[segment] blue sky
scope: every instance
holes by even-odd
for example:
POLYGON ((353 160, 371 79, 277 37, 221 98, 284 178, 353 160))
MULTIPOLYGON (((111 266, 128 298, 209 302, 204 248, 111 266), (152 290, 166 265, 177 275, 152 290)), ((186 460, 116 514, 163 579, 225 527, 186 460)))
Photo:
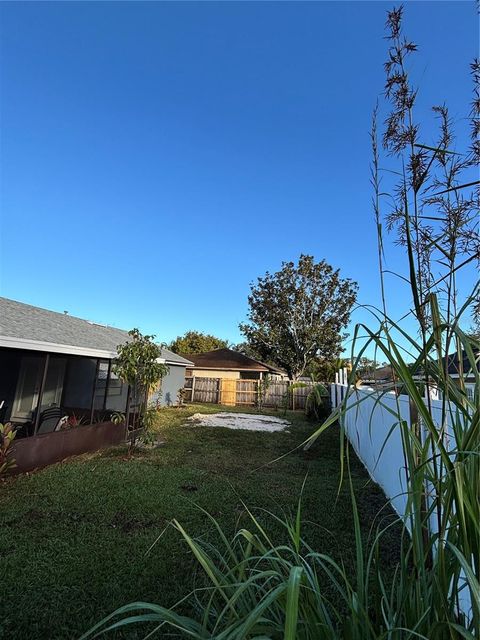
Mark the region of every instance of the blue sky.
MULTIPOLYGON (((375 229, 371 213, 369 175, 371 110, 383 88, 386 46, 383 28, 388 2, 194 3, 1 3, 1 167, 0 289, 3 296, 125 328, 136 326, 167 341, 191 327, 239 342, 238 323, 245 318, 250 281, 305 252, 324 259, 360 283, 360 303, 379 303, 375 229)), ((471 94, 468 64, 478 52, 478 24, 475 2, 407 2, 405 9, 405 32, 421 47, 412 64, 413 78, 421 86, 420 107, 429 118, 428 107, 446 101, 463 132, 471 94)), ((388 280, 393 315, 402 315, 410 301, 397 280, 388 280)), ((388 241, 387 266, 404 270, 401 252, 388 241)), ((434 129, 426 126, 424 140, 434 142, 434 129)), ((358 311, 356 321, 367 317, 358 311)))

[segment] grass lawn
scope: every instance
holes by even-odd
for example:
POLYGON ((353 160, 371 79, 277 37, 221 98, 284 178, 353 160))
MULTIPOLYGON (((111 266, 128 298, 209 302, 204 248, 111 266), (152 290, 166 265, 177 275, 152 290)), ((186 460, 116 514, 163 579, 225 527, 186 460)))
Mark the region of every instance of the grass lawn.
MULTIPOLYGON (((177 533, 170 528, 147 555, 147 551, 171 519, 176 517, 192 535, 213 536, 212 527, 195 503, 210 511, 230 533, 243 512, 242 500, 251 508, 262 507, 278 513, 294 513, 304 476, 309 473, 304 495, 305 538, 318 550, 340 557, 353 569, 353 531, 349 490, 346 485, 337 496, 339 479, 339 436, 335 427, 325 433, 311 451, 298 450, 269 466, 269 462, 293 449, 311 433, 315 425, 306 421, 302 414, 287 414, 293 425, 289 432, 271 433, 239 431, 183 425, 186 417, 198 411, 215 412, 220 408, 213 405, 196 405, 183 409, 165 409, 160 413, 158 427, 164 446, 126 458, 124 448, 76 458, 35 473, 7 479, 0 484, 0 564, 2 591, 0 602, 0 637, 12 639, 74 639, 116 607, 140 599, 170 606, 186 594, 201 577, 191 555, 177 533)), ((362 521, 366 533, 386 500, 380 490, 371 484, 360 462, 353 460, 352 473, 362 521)), ((132 628, 122 637, 141 638, 145 633, 139 628, 132 628)), ((281 539, 282 530, 271 522, 272 535, 281 539)))

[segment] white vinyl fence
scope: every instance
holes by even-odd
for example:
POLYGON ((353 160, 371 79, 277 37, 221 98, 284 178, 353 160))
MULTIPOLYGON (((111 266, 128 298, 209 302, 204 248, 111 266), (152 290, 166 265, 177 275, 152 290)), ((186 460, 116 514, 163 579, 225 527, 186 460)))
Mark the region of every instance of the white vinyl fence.
MULTIPOLYGON (((401 419, 410 421, 409 400, 407 396, 396 396, 392 393, 382 395, 370 389, 360 390, 352 390, 347 402, 348 409, 342 419, 346 434, 357 455, 374 481, 380 485, 396 512, 403 518, 406 510, 407 496, 406 472, 400 428, 393 426, 398 424, 398 417, 391 414, 387 407, 397 412, 399 408, 401 419)), ((332 406, 338 406, 349 390, 344 384, 331 385, 336 396, 332 395, 332 406)))
MULTIPOLYGON (((337 407, 349 393, 347 401, 347 410, 341 419, 347 436, 357 455, 374 481, 380 485, 393 507, 401 518, 405 515, 407 500, 406 471, 399 419, 411 424, 410 403, 408 395, 397 395, 392 392, 384 393, 369 389, 354 389, 348 387, 346 369, 337 374, 336 383, 330 386, 332 407, 337 407)), ((442 402, 438 400, 430 400, 432 417, 440 423, 442 414, 442 402)), ((445 438, 448 449, 448 433, 451 416, 447 416, 447 423, 444 427, 446 431, 445 438)))
MULTIPOLYGON (((411 424, 410 401, 407 395, 396 396, 394 392, 383 393, 370 389, 355 389, 347 385, 347 373, 345 369, 337 374, 335 383, 330 386, 332 407, 337 407, 347 396, 347 410, 341 418, 347 436, 352 446, 373 480, 380 485, 398 515, 404 519, 407 503, 407 490, 406 471, 399 419, 411 424)), ((469 618, 473 612, 468 590, 464 588, 459 595, 460 608, 469 618)), ((440 428, 442 419, 442 400, 429 400, 432 418, 440 428)), ((444 442, 448 451, 452 445, 450 439, 454 417, 447 411, 446 421, 443 425, 444 442)), ((436 518, 431 518, 430 525, 433 531, 437 529, 436 518)))

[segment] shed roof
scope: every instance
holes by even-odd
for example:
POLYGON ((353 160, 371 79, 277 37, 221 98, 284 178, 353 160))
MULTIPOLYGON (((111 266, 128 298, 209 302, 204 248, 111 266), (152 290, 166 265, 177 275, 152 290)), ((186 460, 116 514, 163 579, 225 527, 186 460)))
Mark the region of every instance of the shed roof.
POLYGON ((188 354, 187 356, 194 364, 196 369, 200 369, 250 371, 280 373, 284 373, 276 367, 260 362, 251 358, 240 352, 226 348, 222 348, 207 352, 196 354, 188 354))
MULTIPOLYGON (((0 297, 0 346, 60 352, 101 357, 113 357, 119 344, 124 343, 130 339, 127 331, 113 327, 96 323, 66 314, 55 312, 20 302, 0 297)), ((162 347, 161 357, 168 363, 190 366, 190 361, 162 347)))

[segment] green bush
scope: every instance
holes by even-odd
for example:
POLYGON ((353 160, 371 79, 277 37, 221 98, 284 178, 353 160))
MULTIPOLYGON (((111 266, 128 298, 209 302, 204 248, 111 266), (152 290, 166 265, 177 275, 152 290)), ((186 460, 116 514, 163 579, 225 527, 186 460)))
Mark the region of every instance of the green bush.
POLYGON ((329 415, 331 407, 328 391, 324 385, 317 383, 313 387, 306 400, 305 413, 310 419, 323 420, 329 415))

